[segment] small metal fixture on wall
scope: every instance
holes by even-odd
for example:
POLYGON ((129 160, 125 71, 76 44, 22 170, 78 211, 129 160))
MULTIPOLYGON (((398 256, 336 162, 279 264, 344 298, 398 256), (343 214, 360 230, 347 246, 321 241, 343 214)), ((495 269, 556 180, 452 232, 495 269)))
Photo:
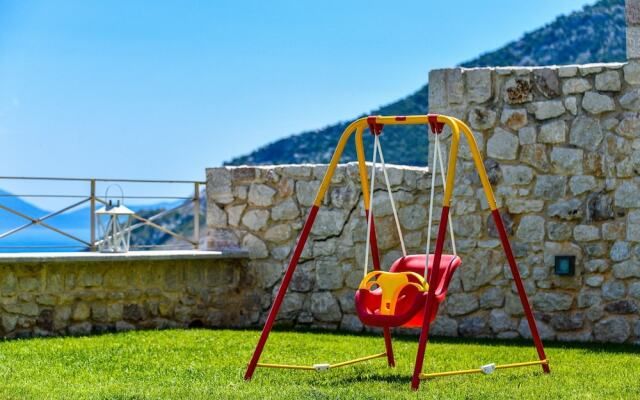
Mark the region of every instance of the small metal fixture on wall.
POLYGON ((102 240, 98 244, 99 251, 106 253, 123 253, 128 252, 130 244, 131 229, 130 228, 135 213, 124 205, 124 195, 122 189, 119 185, 112 185, 107 188, 105 195, 105 200, 107 203, 104 207, 96 211, 96 215, 97 223, 102 240), (112 200, 107 199, 109 190, 112 186, 117 186, 121 192, 121 200, 117 200, 114 206, 112 200))
POLYGON ((556 275, 563 276, 575 276, 575 263, 576 257, 572 255, 555 255, 555 269, 554 271, 556 275))

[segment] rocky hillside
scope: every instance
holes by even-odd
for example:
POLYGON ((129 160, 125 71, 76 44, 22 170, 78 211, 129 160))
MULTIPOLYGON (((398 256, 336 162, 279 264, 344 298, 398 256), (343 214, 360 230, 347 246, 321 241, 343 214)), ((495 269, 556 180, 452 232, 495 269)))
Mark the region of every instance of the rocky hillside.
MULTIPOLYGON (((485 66, 532 65, 542 65, 621 61, 625 60, 625 33, 624 0, 602 0, 566 16, 560 16, 550 23, 497 50, 486 53, 472 60, 459 64, 464 67, 485 66)), ((319 130, 305 132, 284 138, 262 147, 247 155, 237 157, 224 164, 230 165, 250 164, 319 163, 328 162, 338 138, 348 122, 341 122, 319 130)), ((423 136, 425 131, 425 127, 386 127, 385 134, 396 146, 386 146, 385 157, 388 162, 411 165, 426 165, 427 143, 423 136)), ((372 111, 367 114, 405 115, 426 113, 428 108, 427 84, 414 93, 400 100, 372 111)), ((343 162, 355 160, 355 150, 349 145, 343 157, 343 162)))

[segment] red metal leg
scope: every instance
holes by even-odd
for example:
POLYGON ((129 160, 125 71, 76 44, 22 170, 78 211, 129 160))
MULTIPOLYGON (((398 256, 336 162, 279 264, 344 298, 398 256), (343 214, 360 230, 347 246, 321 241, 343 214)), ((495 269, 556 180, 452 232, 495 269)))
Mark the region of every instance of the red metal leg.
MULTIPOLYGON (((525 290, 507 235, 501 216, 498 209, 492 211, 493 218, 501 240, 519 295, 537 351, 540 360, 545 360, 546 358, 545 352, 529 302, 525 290)), ((545 373, 550 373, 549 364, 541 364, 542 368, 545 373)))
MULTIPOLYGON (((372 215, 371 222, 371 227, 370 238, 371 250, 373 265, 374 270, 381 270, 379 252, 377 244, 377 237, 376 233, 374 219, 372 215)), ((393 367, 395 366, 395 362, 392 344, 391 333, 388 327, 383 328, 383 332, 388 363, 389 366, 393 367)), ((369 214, 369 210, 365 210, 365 217, 368 222, 369 214)))
POLYGON ((288 266, 284 277, 266 321, 259 340, 247 368, 244 378, 246 380, 250 380, 254 372, 261 355, 284 297, 293 274, 297 266, 301 254, 315 219, 318 212, 318 206, 313 205, 311 209, 297 243, 293 254, 288 266))
MULTIPOLYGON (((372 216, 371 220, 370 241, 372 261, 374 270, 381 270, 380 262, 379 251, 377 244, 377 238, 374 219, 372 216)), ((367 209, 365 212, 365 218, 368 220, 369 211, 367 209)))
MULTIPOLYGON (((419 340, 417 353, 411 385, 413 390, 418 390, 420 383, 420 375, 422 371, 431 319, 434 312, 437 312, 437 306, 434 306, 436 301, 435 294, 435 290, 428 291, 423 322, 419 340)), ((436 244, 433 265, 436 266, 440 264, 442 254, 444 245, 444 240, 446 236, 446 231, 448 220, 449 207, 445 205, 442 209, 441 217, 436 244)), ((433 267, 429 282, 430 287, 436 288, 439 277, 440 268, 433 267)))

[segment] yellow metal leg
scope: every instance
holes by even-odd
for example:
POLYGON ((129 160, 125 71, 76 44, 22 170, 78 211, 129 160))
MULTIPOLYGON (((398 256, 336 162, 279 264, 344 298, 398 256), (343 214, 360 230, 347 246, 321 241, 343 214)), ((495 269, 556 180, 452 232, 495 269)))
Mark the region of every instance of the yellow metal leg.
MULTIPOLYGON (((447 376, 483 373, 483 371, 480 367, 476 369, 462 370, 455 371, 451 371, 432 373, 424 373, 420 374, 420 379, 430 379, 438 377, 443 377, 447 376)), ((514 363, 510 364, 496 365, 494 369, 502 369, 522 367, 533 366, 544 364, 548 365, 549 361, 546 359, 544 360, 539 360, 528 362, 514 363)))
POLYGON ((374 359, 386 357, 386 352, 376 354, 359 358, 338 363, 334 364, 316 364, 311 366, 297 365, 282 364, 262 363, 257 364, 258 367, 268 368, 289 369, 303 370, 314 371, 320 371, 330 369, 338 368, 374 359))

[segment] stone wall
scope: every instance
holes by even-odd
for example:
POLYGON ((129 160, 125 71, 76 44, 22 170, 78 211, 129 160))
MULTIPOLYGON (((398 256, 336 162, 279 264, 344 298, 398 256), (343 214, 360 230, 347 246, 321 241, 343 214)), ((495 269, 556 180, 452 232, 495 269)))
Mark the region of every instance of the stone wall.
POLYGON ((80 335, 122 330, 197 326, 248 326, 257 322, 258 315, 243 259, 210 259, 206 260, 103 261, 27 262, 0 263, 0 333, 6 338, 58 335, 80 335))
MULTIPOLYGON (((640 63, 536 68, 437 69, 430 74, 430 111, 458 116, 471 124, 483 154, 494 190, 508 228, 524 282, 544 339, 640 343, 639 301, 640 293, 640 110, 640 63), (554 274, 554 255, 576 255, 576 276, 562 277, 554 274)), ((207 171, 209 243, 214 248, 247 248, 251 254, 249 269, 263 291, 261 317, 263 321, 326 167, 322 165, 293 165, 289 166, 212 168, 207 171)), ((463 139, 452 210, 458 248, 463 264, 453 278, 448 297, 435 323, 434 332, 439 335, 512 338, 530 335, 481 187, 463 139)), ((356 331, 364 329, 354 312, 353 295, 362 275, 366 228, 356 164, 340 165, 324 202, 279 317, 281 323, 356 331)), ((389 171, 409 252, 424 252, 430 177, 423 169, 393 166, 389 171)), ((380 180, 375 195, 375 212, 384 269, 401 255, 389 203, 380 180)), ((435 200, 440 203, 442 194, 439 186, 435 200)))
MULTIPOLYGON (((545 336, 561 339, 623 341, 637 342, 640 335, 637 301, 640 297, 640 117, 640 63, 632 62, 626 64, 610 64, 530 68, 496 68, 435 70, 430 73, 430 111, 457 116, 469 122, 484 155, 497 199, 512 232, 520 266, 545 336), (577 256, 576 277, 562 278, 553 275, 554 255, 571 254, 577 256)), ((472 241, 463 254, 463 259, 481 250, 481 241, 491 239, 491 228, 480 212, 486 209, 486 203, 481 201, 480 187, 467 152, 463 151, 457 177, 456 204, 474 204, 460 212, 459 220, 482 225, 480 232, 466 235, 472 241)), ((512 314, 507 305, 494 309, 491 315, 512 314)))

